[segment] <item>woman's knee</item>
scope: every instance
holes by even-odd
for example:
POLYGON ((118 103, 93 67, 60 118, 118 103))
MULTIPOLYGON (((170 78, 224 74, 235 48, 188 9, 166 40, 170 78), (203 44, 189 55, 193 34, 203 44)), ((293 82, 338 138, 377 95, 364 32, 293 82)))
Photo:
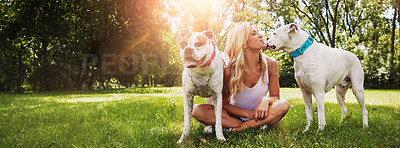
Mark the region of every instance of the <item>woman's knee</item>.
POLYGON ((287 100, 283 99, 282 100, 282 105, 286 115, 286 113, 287 113, 290 108, 290 104, 287 100))
POLYGON ((208 108, 208 104, 196 104, 193 106, 192 117, 197 118, 195 119, 202 118, 204 116, 204 112, 206 112, 206 111, 209 107, 208 108))
POLYGON ((200 115, 198 114, 202 112, 198 110, 201 110, 201 107, 199 107, 199 104, 195 104, 193 107, 192 113, 192 117, 196 118, 200 115))
POLYGON ((285 114, 287 113, 290 107, 290 105, 288 101, 284 99, 281 99, 277 101, 274 103, 278 103, 276 104, 278 109, 279 109, 279 111, 285 114))

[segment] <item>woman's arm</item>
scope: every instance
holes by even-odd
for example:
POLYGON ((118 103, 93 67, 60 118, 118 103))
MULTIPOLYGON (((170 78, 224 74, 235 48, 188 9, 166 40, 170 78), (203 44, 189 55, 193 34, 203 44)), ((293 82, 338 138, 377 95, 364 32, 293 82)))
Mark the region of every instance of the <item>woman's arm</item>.
POLYGON ((268 70, 269 82, 269 97, 263 97, 258 104, 257 107, 254 112, 254 118, 259 119, 264 119, 269 115, 269 111, 268 111, 270 104, 271 104, 276 101, 279 100, 279 66, 277 60, 267 57, 268 70))
POLYGON ((279 84, 279 65, 277 60, 272 58, 269 58, 268 56, 267 60, 268 64, 269 88, 269 97, 271 101, 272 102, 276 101, 280 99, 279 84))

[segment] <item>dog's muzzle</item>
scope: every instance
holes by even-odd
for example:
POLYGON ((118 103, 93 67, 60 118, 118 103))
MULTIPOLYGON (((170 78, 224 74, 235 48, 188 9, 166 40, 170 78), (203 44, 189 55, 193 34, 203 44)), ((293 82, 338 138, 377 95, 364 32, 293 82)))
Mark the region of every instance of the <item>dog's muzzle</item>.
POLYGON ((267 38, 265 42, 266 44, 265 43, 266 46, 264 50, 276 49, 275 48, 277 47, 275 45, 269 46, 271 45, 268 45, 267 41, 271 38, 267 38))
POLYGON ((269 46, 267 43, 265 49, 266 50, 275 49, 277 47, 275 45, 269 46))

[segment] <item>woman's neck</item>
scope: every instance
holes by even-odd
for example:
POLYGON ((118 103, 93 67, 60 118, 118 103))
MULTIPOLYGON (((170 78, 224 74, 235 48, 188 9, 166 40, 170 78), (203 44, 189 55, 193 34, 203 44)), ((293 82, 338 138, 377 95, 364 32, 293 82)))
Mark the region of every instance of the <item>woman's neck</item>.
POLYGON ((260 58, 259 54, 259 50, 252 50, 246 49, 246 53, 244 59, 245 57, 245 65, 246 69, 252 70, 256 70, 259 65, 260 61, 259 63, 260 58))

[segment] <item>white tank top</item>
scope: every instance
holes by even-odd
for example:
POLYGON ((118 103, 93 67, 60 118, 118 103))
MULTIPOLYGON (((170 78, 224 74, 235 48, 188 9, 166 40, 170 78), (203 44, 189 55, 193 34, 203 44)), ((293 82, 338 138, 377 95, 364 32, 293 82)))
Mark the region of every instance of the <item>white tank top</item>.
MULTIPOLYGON (((233 96, 232 97, 230 101, 230 104, 243 109, 249 110, 253 110, 255 109, 262 98, 263 97, 267 95, 269 89, 268 87, 269 83, 268 74, 268 67, 266 57, 267 56, 263 54, 262 58, 267 66, 266 69, 264 77, 265 83, 262 83, 261 75, 256 85, 250 88, 246 87, 241 81, 241 85, 243 85, 243 90, 237 93, 233 96)), ((249 119, 249 118, 239 117, 244 121, 250 120, 249 119)))

